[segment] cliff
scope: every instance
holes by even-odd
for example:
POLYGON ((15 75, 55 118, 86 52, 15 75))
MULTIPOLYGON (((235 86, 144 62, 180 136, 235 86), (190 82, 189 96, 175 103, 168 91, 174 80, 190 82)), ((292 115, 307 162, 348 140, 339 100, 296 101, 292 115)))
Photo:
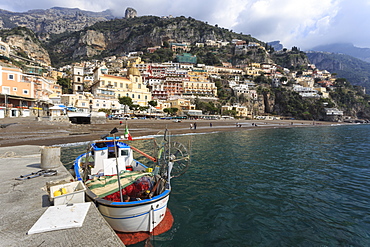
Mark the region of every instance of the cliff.
POLYGON ((106 21, 115 18, 109 10, 101 12, 84 11, 77 8, 65 8, 55 7, 47 10, 36 9, 21 13, 8 11, 0 9, 0 29, 7 29, 19 26, 28 28, 35 32, 40 38, 47 39, 50 34, 57 34, 67 32, 79 31, 100 21, 106 21))
POLYGON ((358 85, 364 87, 370 93, 370 63, 365 62, 359 59, 352 57, 348 55, 331 53, 327 52, 317 52, 311 51, 306 53, 311 63, 315 64, 318 69, 323 70, 327 70, 332 73, 336 73, 338 78, 345 78, 354 85, 358 85))
MULTIPOLYGON (((109 21, 97 23, 81 31, 67 34, 54 35, 50 37, 49 41, 45 43, 52 57, 62 63, 71 62, 65 59, 67 58, 75 60, 96 57, 115 55, 119 56, 131 51, 146 51, 146 47, 158 46, 162 46, 166 43, 175 42, 185 42, 192 44, 209 40, 219 40, 230 41, 233 39, 242 39, 246 41, 253 41, 258 42, 258 40, 248 35, 237 34, 223 28, 212 26, 192 18, 179 17, 175 18, 163 18, 151 16, 143 16, 139 17, 126 19, 116 19, 109 21)), ((233 54, 231 46, 226 48, 225 53, 233 54)))
POLYGON ((51 62, 48 51, 44 48, 41 42, 39 41, 34 33, 28 29, 19 27, 20 28, 16 28, 9 30, 0 30, 0 37, 13 48, 13 55, 25 58, 33 61, 40 64, 50 66, 51 62))

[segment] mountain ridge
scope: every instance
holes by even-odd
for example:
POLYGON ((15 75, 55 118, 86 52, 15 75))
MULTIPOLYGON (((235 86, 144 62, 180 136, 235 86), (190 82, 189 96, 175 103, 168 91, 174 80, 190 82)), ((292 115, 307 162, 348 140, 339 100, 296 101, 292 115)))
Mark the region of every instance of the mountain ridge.
POLYGON ((370 63, 366 62, 362 60, 349 55, 335 53, 310 51, 306 53, 311 63, 315 64, 318 69, 331 71, 329 72, 333 73, 337 73, 337 77, 346 78, 350 82, 355 85, 363 86, 370 93, 370 63))
POLYGON ((366 62, 370 63, 370 48, 363 48, 357 47, 351 43, 331 43, 333 44, 329 44, 318 46, 317 46, 309 50, 309 51, 326 52, 342 54, 345 54, 362 60, 366 62))

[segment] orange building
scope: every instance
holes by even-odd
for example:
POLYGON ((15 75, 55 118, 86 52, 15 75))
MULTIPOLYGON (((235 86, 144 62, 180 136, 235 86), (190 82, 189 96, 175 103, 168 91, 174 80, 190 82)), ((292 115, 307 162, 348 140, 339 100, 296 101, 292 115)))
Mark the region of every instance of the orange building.
POLYGON ((8 117, 28 116, 30 112, 22 109, 27 109, 34 105, 34 83, 26 79, 23 74, 21 69, 4 63, 0 63, 0 118, 10 116, 8 117))

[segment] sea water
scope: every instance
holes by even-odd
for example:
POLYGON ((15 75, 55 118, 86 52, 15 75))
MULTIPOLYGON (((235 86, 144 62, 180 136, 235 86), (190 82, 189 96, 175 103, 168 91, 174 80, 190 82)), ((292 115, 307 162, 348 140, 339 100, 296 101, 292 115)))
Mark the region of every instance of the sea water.
MULTIPOLYGON (((182 177, 171 179, 172 191, 168 206, 174 217, 174 224, 171 230, 153 239, 153 246, 370 246, 370 236, 370 125, 348 125, 346 126, 314 127, 279 129, 254 129, 229 132, 173 137, 173 139, 185 143, 191 141, 192 158, 189 170, 182 177)), ((62 148, 62 155, 65 163, 71 162, 71 158, 86 149, 86 145, 62 148)), ((143 149, 148 146, 148 141, 135 142, 136 147, 143 149)), ((141 243, 133 246, 144 246, 141 243)))

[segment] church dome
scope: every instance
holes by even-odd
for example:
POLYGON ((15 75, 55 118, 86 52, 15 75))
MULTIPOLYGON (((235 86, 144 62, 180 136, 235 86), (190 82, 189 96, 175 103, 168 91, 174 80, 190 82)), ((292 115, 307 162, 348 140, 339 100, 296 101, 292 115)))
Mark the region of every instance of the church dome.
POLYGON ((128 70, 127 73, 128 78, 130 75, 135 76, 141 76, 141 74, 137 67, 136 67, 134 63, 128 70))

